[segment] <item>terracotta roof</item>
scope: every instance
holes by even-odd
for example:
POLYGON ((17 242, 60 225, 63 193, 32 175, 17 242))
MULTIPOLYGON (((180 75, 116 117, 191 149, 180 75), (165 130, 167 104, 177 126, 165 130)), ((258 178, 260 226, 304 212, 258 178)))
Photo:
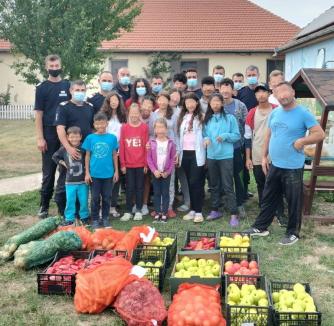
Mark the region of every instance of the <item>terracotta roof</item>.
POLYGON ((0 39, 0 51, 9 50, 10 48, 10 42, 6 41, 0 39))
POLYGON ((143 4, 142 13, 137 17, 134 30, 123 34, 116 40, 103 42, 102 49, 116 51, 192 51, 215 51, 219 52, 230 51, 242 51, 271 52, 288 41, 301 29, 297 26, 246 0, 167 0, 142 0, 143 4))

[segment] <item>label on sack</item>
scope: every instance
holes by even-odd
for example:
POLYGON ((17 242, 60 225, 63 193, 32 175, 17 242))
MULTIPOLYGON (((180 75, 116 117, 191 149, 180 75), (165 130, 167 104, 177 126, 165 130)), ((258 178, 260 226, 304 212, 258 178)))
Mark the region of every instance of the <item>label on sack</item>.
POLYGON ((152 324, 152 325, 157 326, 158 324, 156 320, 151 320, 152 324))
POLYGON ((148 230, 149 231, 147 235, 143 233, 140 233, 140 237, 144 243, 150 243, 152 240, 154 236, 155 232, 155 228, 153 228, 149 226, 148 227, 147 226, 148 230))
POLYGON ((134 266, 133 266, 131 270, 130 275, 135 275, 140 278, 142 278, 145 274, 146 273, 146 269, 140 266, 136 265, 134 266))

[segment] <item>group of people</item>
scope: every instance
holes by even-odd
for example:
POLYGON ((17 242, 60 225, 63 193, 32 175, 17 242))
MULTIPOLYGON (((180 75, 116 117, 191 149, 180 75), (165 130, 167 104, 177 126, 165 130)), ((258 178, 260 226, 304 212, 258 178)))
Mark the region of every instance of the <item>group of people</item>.
POLYGON ((205 220, 221 219, 223 206, 229 211, 231 227, 238 227, 240 218, 245 216, 244 203, 252 194, 248 193, 249 171, 253 172, 257 184, 260 212, 251 228, 246 231, 255 236, 269 235, 268 227, 276 216, 282 225, 287 225, 286 235, 280 243, 286 245, 295 243, 298 239, 301 225, 304 157, 303 146, 321 141, 325 135, 314 117, 307 109, 296 103, 293 90, 281 71, 275 70, 269 75, 269 87, 259 82, 259 68, 252 65, 246 68, 245 75, 239 72, 227 79, 224 67, 219 65, 213 68, 212 76, 204 77, 199 83, 197 70, 193 68, 174 75, 169 91, 164 90, 164 82, 162 76, 155 76, 149 81, 144 78, 137 78, 133 82, 128 68, 119 68, 115 83, 111 71, 103 71, 98 78, 100 90, 91 97, 86 98, 86 84, 80 80, 71 82, 61 79, 61 58, 55 54, 44 59, 49 78, 37 86, 35 107, 36 113, 37 145, 42 154, 42 164, 43 176, 39 217, 46 217, 53 193, 57 164, 59 172, 55 193, 55 200, 60 214, 64 216, 66 224, 72 224, 77 216, 86 224, 91 224, 96 228, 101 226, 110 227, 110 215, 123 221, 140 220, 149 213, 148 206, 153 188, 154 210, 150 213, 154 221, 165 222, 175 217, 174 204, 175 194, 182 193, 184 202, 177 210, 185 213, 182 219, 200 223, 204 221, 203 210, 205 182, 207 178, 211 210, 205 220), (122 217, 119 210, 119 196, 121 187, 126 191, 126 206, 122 217), (284 199, 288 207, 288 221, 284 224, 284 199), (89 186, 91 191, 91 210, 88 205, 89 186))

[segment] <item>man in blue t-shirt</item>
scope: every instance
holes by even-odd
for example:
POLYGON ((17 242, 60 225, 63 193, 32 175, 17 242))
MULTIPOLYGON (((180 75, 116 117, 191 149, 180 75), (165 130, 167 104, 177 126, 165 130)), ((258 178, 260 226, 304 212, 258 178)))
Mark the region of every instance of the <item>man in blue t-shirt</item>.
POLYGON ((54 121, 57 107, 61 102, 69 100, 71 97, 69 89, 70 87, 70 81, 61 79, 61 58, 57 55, 53 54, 46 57, 45 60, 45 67, 48 72, 48 79, 42 82, 36 86, 35 103, 34 109, 35 111, 35 120, 37 139, 37 146, 42 155, 42 183, 40 193, 41 197, 40 202, 40 206, 38 214, 39 218, 46 218, 48 214, 49 204, 53 194, 56 170, 57 166, 52 159, 52 155, 59 149, 60 144, 54 124, 54 121))
POLYGON ((281 245, 292 245, 298 241, 301 225, 303 190, 303 168, 305 159, 303 148, 306 145, 318 143, 325 138, 325 134, 313 115, 309 112, 307 108, 297 104, 294 97, 295 93, 291 85, 287 82, 282 82, 276 88, 276 96, 281 106, 275 109, 271 114, 268 121, 268 128, 264 143, 262 163, 263 172, 267 175, 260 212, 251 228, 247 230, 252 236, 265 236, 269 235, 268 227, 273 221, 281 193, 284 194, 288 204, 288 223, 285 236, 280 242, 281 245), (269 166, 268 153, 273 163, 269 166), (309 135, 305 136, 307 131, 309 131, 309 135))

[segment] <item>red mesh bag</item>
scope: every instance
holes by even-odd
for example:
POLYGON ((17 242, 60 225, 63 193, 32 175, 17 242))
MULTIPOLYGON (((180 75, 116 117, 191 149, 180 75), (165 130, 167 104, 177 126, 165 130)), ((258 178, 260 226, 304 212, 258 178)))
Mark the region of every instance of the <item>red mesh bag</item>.
POLYGON ((178 291, 173 297, 173 301, 168 310, 168 326, 190 326, 194 325, 207 326, 226 326, 226 322, 222 315, 220 295, 216 287, 199 284, 194 284, 184 283, 179 286, 178 291))
POLYGON ((115 307, 120 316, 128 325, 137 326, 162 325, 162 322, 166 319, 167 315, 163 299, 157 288, 149 281, 145 279, 139 279, 124 287, 122 291, 119 294, 114 304, 115 307))

